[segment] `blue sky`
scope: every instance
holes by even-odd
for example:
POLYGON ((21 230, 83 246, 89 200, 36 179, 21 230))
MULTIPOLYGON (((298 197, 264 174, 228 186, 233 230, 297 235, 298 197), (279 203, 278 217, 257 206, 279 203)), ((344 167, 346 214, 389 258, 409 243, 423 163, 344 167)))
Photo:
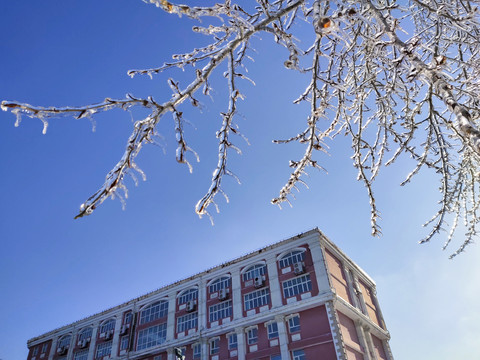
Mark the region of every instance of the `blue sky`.
MULTIPOLYGON (((478 277, 480 270, 477 264, 480 248, 474 245, 452 262, 441 248, 444 238, 438 237, 425 246, 416 244, 426 232, 420 225, 435 212, 439 181, 430 173, 422 171, 414 184, 402 188, 397 186, 414 166, 408 158, 383 171, 375 187, 382 218, 383 238, 370 237, 368 198, 351 165, 349 141, 341 136, 331 146, 331 155, 317 157, 330 174, 312 171, 307 181, 311 190, 302 189, 293 204, 280 210, 269 203, 289 176, 289 159, 298 159, 303 149, 296 146, 272 144, 271 139, 289 137, 304 129, 306 109, 291 103, 309 82, 307 78, 283 69, 286 51, 273 45, 269 35, 254 39, 255 61, 247 66, 256 86, 244 81, 237 83, 247 98, 240 104, 237 122, 251 145, 239 138, 234 140, 244 154, 230 154, 229 167, 240 177, 241 185, 226 177, 223 183, 231 203, 219 198, 220 214, 214 214, 215 226, 194 214, 194 206, 210 185, 211 173, 217 162, 215 131, 221 126, 218 112, 226 110, 223 69, 212 80, 214 101, 201 96, 202 112, 183 105, 184 116, 193 124, 186 129, 187 141, 201 157, 192 174, 176 161, 173 117, 164 116, 158 130, 164 137, 164 147, 145 146, 137 161, 147 175, 147 181, 130 187, 126 210, 122 211, 120 202, 108 200, 91 216, 73 221, 80 204, 100 186, 106 174, 120 158, 132 127, 131 119, 142 115, 118 110, 98 115, 95 133, 88 120, 65 118, 51 120, 47 135, 43 135, 40 120, 25 118, 20 127, 14 128, 15 115, 0 112, 0 152, 2 156, 0 231, 2 246, 0 257, 0 360, 26 359, 26 340, 251 251, 317 226, 377 281, 379 302, 392 337, 391 346, 396 359, 453 359, 479 354, 480 322, 478 277)), ((5 2, 0 13, 0 39, 3 53, 0 62, 0 98, 47 106, 82 105, 102 101, 105 97, 122 98, 127 92, 164 101, 171 96, 166 80, 171 76, 185 84, 192 74, 179 72, 129 79, 126 70, 157 66, 170 59, 170 54, 187 51, 208 39, 190 32, 194 21, 169 15, 140 1, 82 0, 5 2)), ((307 32, 311 25, 304 23, 299 27, 307 32)))

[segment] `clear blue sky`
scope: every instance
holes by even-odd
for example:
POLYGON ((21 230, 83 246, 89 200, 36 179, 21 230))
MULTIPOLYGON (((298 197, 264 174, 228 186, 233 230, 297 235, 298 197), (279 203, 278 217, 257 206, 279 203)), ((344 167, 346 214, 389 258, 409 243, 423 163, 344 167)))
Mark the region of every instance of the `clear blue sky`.
MULTIPOLYGON (((308 183, 311 190, 301 190, 292 206, 280 210, 269 203, 289 176, 288 160, 298 158, 304 149, 294 146, 272 144, 271 139, 291 136, 304 129, 305 109, 291 104, 309 80, 282 68, 287 55, 285 49, 273 46, 269 35, 254 39, 255 63, 249 64, 249 73, 258 86, 241 81, 239 85, 247 99, 240 104, 238 123, 252 145, 245 144, 241 138, 235 139, 244 155, 230 154, 229 165, 242 181, 241 186, 226 177, 223 187, 230 197, 229 205, 219 198, 220 214, 214 214, 215 226, 194 214, 194 205, 210 185, 211 173, 217 161, 215 131, 220 125, 219 111, 226 110, 223 77, 217 76, 213 82, 215 102, 201 96, 202 112, 183 105, 186 118, 194 124, 186 132, 187 140, 202 158, 190 175, 186 167, 176 164, 172 116, 165 116, 158 131, 165 136, 165 154, 160 147, 146 146, 137 160, 149 179, 136 187, 130 182, 130 197, 123 212, 119 201, 107 201, 90 217, 73 220, 79 205, 101 185, 105 175, 119 160, 132 127, 130 114, 119 110, 98 116, 96 133, 87 120, 53 119, 45 136, 40 120, 25 118, 19 128, 14 128, 15 116, 5 112, 0 113, 0 151, 2 158, 0 229, 0 360, 26 360, 28 339, 115 305, 255 249, 317 226, 376 280, 381 307, 392 337, 391 346, 396 359, 438 359, 471 358, 480 352, 478 265, 480 246, 470 246, 465 254, 451 262, 441 248, 444 238, 438 238, 423 247, 416 243, 425 233, 420 224, 434 213, 439 183, 433 175, 422 171, 415 184, 400 189, 398 185, 414 165, 407 159, 385 170, 377 183, 376 192, 382 215, 383 238, 370 238, 368 198, 362 185, 356 181, 347 139, 339 136, 329 156, 318 157, 330 175, 312 171, 308 183)), ((140 96, 151 95, 160 102, 171 96, 166 81, 170 76, 185 83, 191 75, 179 72, 166 73, 153 79, 125 75, 128 69, 158 66, 172 54, 189 50, 208 39, 189 31, 194 22, 169 15, 138 0, 38 1, 5 1, 0 12, 0 98, 47 106, 82 105, 102 101, 105 97, 122 98, 128 92, 140 96)), ((310 31, 310 24, 303 23, 305 32, 310 31)))

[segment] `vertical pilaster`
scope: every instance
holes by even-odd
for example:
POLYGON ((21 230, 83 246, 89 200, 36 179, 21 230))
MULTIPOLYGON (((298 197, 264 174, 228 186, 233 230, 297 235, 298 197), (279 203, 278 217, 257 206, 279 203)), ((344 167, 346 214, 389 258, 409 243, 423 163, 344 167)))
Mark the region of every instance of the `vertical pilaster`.
POLYGON ((78 333, 78 331, 79 330, 75 329, 74 330, 71 337, 67 355, 67 360, 72 360, 73 358, 73 352, 75 345, 78 333))
POLYGON ((197 305, 198 317, 198 330, 202 330, 206 328, 207 324, 206 303, 207 303, 206 280, 201 278, 199 286, 198 301, 197 305))
POLYGON ((344 265, 346 264, 341 264, 343 265, 343 269, 346 279, 348 290, 350 297, 351 300, 353 304, 352 305, 360 309, 360 304, 358 304, 358 300, 355 291, 354 281, 352 277, 353 274, 351 274, 349 269, 344 265))
POLYGON ((359 337, 360 344, 362 348, 364 351, 364 360, 372 360, 371 350, 368 345, 366 338, 365 332, 360 321, 356 320, 358 321, 355 321, 355 325, 358 337, 359 337))
POLYGON ((236 268, 231 271, 232 279, 232 285, 233 313, 233 318, 234 320, 239 319, 243 317, 242 300, 241 289, 240 272, 239 268, 236 268))
POLYGON ((53 360, 53 356, 54 356, 57 350, 57 346, 58 338, 54 338, 52 341, 52 343, 50 351, 48 358, 48 360, 53 360))
POLYGON ((243 328, 239 327, 240 328, 235 328, 235 331, 237 335, 237 356, 238 360, 245 360, 246 358, 246 350, 245 333, 243 328))
POLYGON ((172 347, 168 348, 167 349, 167 360, 176 360, 175 357, 174 352, 174 348, 170 348, 172 347))
POLYGON ((290 351, 289 353, 288 345, 289 341, 288 339, 288 335, 285 323, 285 320, 283 315, 278 315, 274 317, 277 324, 278 332, 281 355, 282 360, 291 360, 290 351))
POLYGON ((309 247, 311 254, 315 271, 315 275, 317 282, 319 290, 319 295, 323 294, 323 293, 331 291, 326 264, 320 243, 319 238, 315 238, 309 242, 309 247))
POLYGON ((97 336, 99 325, 99 323, 96 323, 93 328, 91 338, 87 360, 92 360, 94 359, 96 344, 97 336))
POLYGON ((120 331, 123 319, 123 314, 118 314, 116 320, 113 337, 112 344, 111 356, 112 358, 117 357, 118 353, 118 348, 120 335, 120 331))
POLYGON ((368 327, 365 327, 364 330, 365 337, 366 341, 369 351, 371 358, 371 360, 378 360, 377 356, 376 355, 375 349, 371 335, 368 327))
POLYGON ((272 304, 272 308, 274 308, 282 306, 282 296, 278 276, 278 272, 276 258, 275 254, 272 254, 266 259, 267 263, 267 268, 269 279, 269 284, 272 304))
POLYGON ((172 341, 174 340, 175 328, 175 321, 176 299, 176 292, 172 292, 168 294, 168 305, 167 324, 166 341, 172 341))
POLYGON ((208 339, 204 338, 202 339, 201 340, 201 360, 208 360, 209 358, 209 346, 208 339))

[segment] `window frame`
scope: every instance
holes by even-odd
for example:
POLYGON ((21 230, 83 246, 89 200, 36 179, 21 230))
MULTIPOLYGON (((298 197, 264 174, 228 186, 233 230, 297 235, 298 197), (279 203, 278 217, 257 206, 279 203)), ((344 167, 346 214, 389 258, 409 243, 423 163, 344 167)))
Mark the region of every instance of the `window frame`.
POLYGON ((270 292, 268 287, 255 290, 244 295, 243 304, 245 312, 262 306, 269 305, 271 300, 270 297, 270 292))
POLYGON ((221 320, 219 319, 229 318, 232 316, 233 312, 233 305, 231 300, 223 302, 221 302, 217 303, 213 305, 209 306, 209 319, 210 323, 217 321, 221 320))
POLYGON ((301 331, 300 316, 298 315, 293 315, 288 318, 288 323, 289 333, 291 334, 296 333, 301 331), (298 324, 295 324, 295 322, 298 322, 298 324))
POLYGON ((137 338, 136 351, 147 349, 165 343, 166 339, 167 327, 167 323, 165 322, 160 324, 148 327, 139 331, 138 332, 137 338), (152 341, 148 341, 152 339, 152 334, 156 338, 152 341), (148 340, 143 341, 142 337, 144 337, 148 340))
POLYGON ((198 287, 194 287, 187 289, 180 292, 177 297, 178 301, 178 305, 180 305, 188 303, 189 301, 193 301, 198 299, 198 294, 199 292, 198 287))
POLYGON ((276 321, 272 321, 272 322, 267 323, 267 329, 268 339, 270 340, 274 339, 279 338, 278 328, 278 324, 276 321), (275 330, 271 329, 275 326, 275 330))
POLYGON ((202 351, 201 343, 196 343, 192 344, 192 355, 193 359, 201 359, 201 349, 202 351))
POLYGON ((247 281, 255 279, 256 277, 265 276, 266 276, 267 272, 267 267, 265 263, 257 263, 246 268, 242 275, 243 282, 247 282, 247 281))
POLYGON ((191 329, 194 329, 198 327, 198 312, 191 312, 193 313, 188 313, 184 315, 177 317, 176 326, 177 334, 179 333, 186 332, 191 329), (182 325, 183 330, 180 330, 180 325, 182 325), (179 324, 181 320, 182 324, 179 324), (186 327, 189 326, 191 327, 186 327))
POLYGON ((304 350, 302 349, 298 349, 296 350, 292 350, 292 360, 306 360, 306 356, 304 350))
POLYGON ((307 292, 312 291, 312 282, 309 273, 303 275, 286 280, 282 282, 282 289, 283 295, 285 299, 299 295, 307 292))
POLYGON ((106 320, 101 324, 99 333, 101 334, 106 333, 110 331, 113 333, 115 328, 115 324, 116 320, 113 318, 111 318, 106 320))
POLYGON ((230 350, 234 350, 238 349, 238 338, 237 333, 231 333, 227 335, 228 337, 228 349, 230 350), (235 341, 232 340, 235 339, 235 341))
POLYGON ((219 353, 220 349, 220 339, 221 338, 217 337, 212 339, 209 341, 209 351, 210 355, 215 355, 219 353))
POLYGON ((280 269, 286 268, 296 263, 301 263, 305 261, 306 249, 302 249, 296 248, 298 249, 294 249, 283 255, 282 254, 278 261, 280 269))
POLYGON ((168 300, 160 300, 146 306, 141 310, 139 320, 139 325, 142 325, 150 323, 162 318, 166 317, 168 314, 168 300))
POLYGON ((231 276, 230 276, 225 275, 218 278, 211 282, 208 286, 209 294, 212 294, 220 291, 223 289, 229 289, 231 285, 231 276))
POLYGON ((111 356, 113 341, 111 340, 109 341, 100 343, 96 345, 95 354, 95 359, 97 359, 101 358, 105 356, 111 356))
POLYGON ((258 343, 258 327, 255 326, 247 329, 247 344, 250 345, 254 345, 258 343))

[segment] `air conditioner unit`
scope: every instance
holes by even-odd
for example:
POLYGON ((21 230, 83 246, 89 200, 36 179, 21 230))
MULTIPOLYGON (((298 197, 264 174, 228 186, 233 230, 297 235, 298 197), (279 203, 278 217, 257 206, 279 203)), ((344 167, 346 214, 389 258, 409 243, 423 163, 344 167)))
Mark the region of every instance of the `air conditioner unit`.
POLYGON ((66 353, 68 349, 64 346, 60 347, 57 348, 57 353, 58 355, 62 355, 66 354, 66 353))
POLYGON ((298 262, 293 264, 294 273, 297 275, 303 274, 305 271, 305 266, 303 262, 298 262))
POLYGON ((86 348, 88 343, 88 340, 86 339, 84 339, 78 342, 80 343, 78 344, 80 348, 86 348))
POLYGON ((124 326, 123 324, 120 330, 120 335, 125 335, 128 331, 129 326, 128 328, 128 326, 124 324, 124 326))
POLYGON ((259 288, 263 287, 265 282, 264 281, 263 277, 261 276, 257 277, 255 277, 254 282, 254 286, 255 288, 259 288))
POLYGON ((193 312, 195 310, 196 306, 195 302, 192 300, 191 300, 187 302, 186 307, 186 311, 189 312, 193 312))
POLYGON ((229 295, 228 289, 221 289, 218 293, 218 299, 221 301, 228 299, 229 295))

